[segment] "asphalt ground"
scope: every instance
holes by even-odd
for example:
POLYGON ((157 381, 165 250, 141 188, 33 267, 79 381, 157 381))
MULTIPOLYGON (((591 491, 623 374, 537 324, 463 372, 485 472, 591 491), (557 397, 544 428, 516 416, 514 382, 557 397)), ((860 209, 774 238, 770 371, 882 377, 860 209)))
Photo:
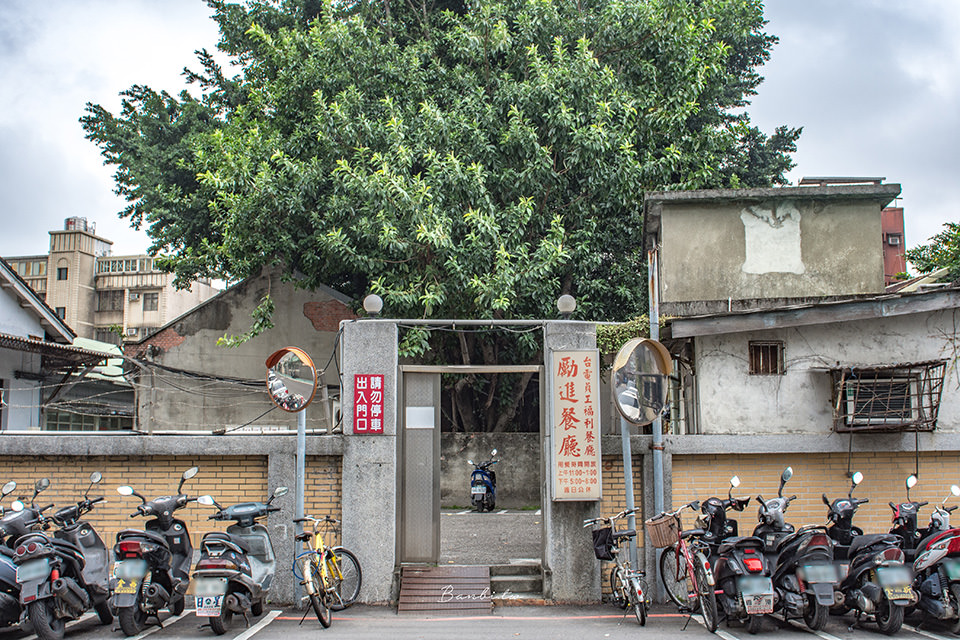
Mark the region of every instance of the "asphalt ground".
POLYGON ((441 551, 439 564, 474 565, 507 564, 516 560, 542 559, 542 513, 538 510, 498 510, 480 513, 466 509, 443 509, 440 516, 441 551))

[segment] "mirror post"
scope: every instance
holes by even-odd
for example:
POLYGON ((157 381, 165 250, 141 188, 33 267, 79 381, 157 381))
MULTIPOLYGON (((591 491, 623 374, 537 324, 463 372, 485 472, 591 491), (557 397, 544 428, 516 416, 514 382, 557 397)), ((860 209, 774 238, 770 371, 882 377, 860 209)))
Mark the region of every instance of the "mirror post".
MULTIPOLYGON (((628 511, 635 508, 633 479, 632 458, 630 435, 630 424, 621 414, 620 421, 625 490, 625 506, 628 511)), ((631 565, 636 571, 638 567, 638 552, 637 537, 629 538, 629 552, 631 565)), ((627 519, 629 529, 637 530, 635 514, 630 514, 627 519)))
MULTIPOLYGON (((306 418, 305 409, 297 412, 296 474, 295 518, 303 518, 305 515, 305 460, 306 438, 306 418)), ((298 581, 295 581, 295 602, 299 603, 301 602, 303 587, 298 581)))

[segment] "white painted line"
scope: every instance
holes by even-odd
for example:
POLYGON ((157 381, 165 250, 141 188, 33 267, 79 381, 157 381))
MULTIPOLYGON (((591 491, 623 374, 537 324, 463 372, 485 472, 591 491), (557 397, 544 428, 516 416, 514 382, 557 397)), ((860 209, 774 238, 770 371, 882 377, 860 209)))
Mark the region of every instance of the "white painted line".
MULTIPOLYGON (((162 629, 159 625, 155 625, 129 640, 140 640, 162 629)), ((184 617, 188 613, 182 613, 182 614, 162 620, 162 622, 165 626, 173 623, 184 617)))
POLYGON ((535 512, 535 515, 542 515, 542 511, 543 510, 539 509, 535 512))
POLYGON ((233 640, 247 640, 252 637, 260 630, 272 622, 276 617, 280 615, 281 610, 272 610, 265 615, 263 619, 240 635, 235 637, 233 640))
MULTIPOLYGON (((77 619, 67 623, 64 628, 70 628, 93 617, 95 614, 91 612, 87 612, 77 619)), ((33 634, 21 640, 37 640, 37 634, 33 634)), ((25 628, 32 628, 29 622, 25 628)))
MULTIPOLYGON (((718 627, 713 633, 724 640, 740 640, 739 638, 727 632, 722 630, 718 627)), ((697 622, 706 628, 706 626, 702 615, 695 615, 691 617, 697 622)))
POLYGON ((940 635, 930 632, 925 631, 903 623, 902 628, 903 628, 918 634, 924 636, 933 640, 948 640, 947 636, 940 635))
POLYGON ((823 640, 842 640, 842 639, 823 631, 818 631, 810 629, 804 625, 802 625, 795 620, 788 620, 787 622, 796 628, 816 635, 823 640))
POLYGON ((505 509, 500 511, 499 510, 498 514, 506 514, 507 512, 507 510, 505 509))
POLYGON ((472 510, 467 510, 459 512, 458 511, 457 515, 464 515, 472 512, 472 510))

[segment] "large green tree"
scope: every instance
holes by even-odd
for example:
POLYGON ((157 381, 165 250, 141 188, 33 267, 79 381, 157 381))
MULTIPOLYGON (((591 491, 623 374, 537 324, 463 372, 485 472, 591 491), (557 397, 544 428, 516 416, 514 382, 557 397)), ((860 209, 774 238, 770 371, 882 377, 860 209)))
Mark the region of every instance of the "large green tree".
MULTIPOLYGON (((220 49, 230 56, 238 73, 232 76, 202 51, 199 71, 186 73, 201 91, 177 96, 136 85, 126 92, 120 114, 89 104, 82 125, 116 171, 117 190, 130 201, 121 215, 147 227, 156 252, 184 284, 197 277, 243 278, 276 263, 306 287, 327 284, 359 299, 365 292, 379 292, 391 317, 513 318, 550 316, 561 292, 575 295, 580 318, 623 321, 646 308, 645 256, 641 249, 641 202, 646 190, 783 184, 800 130, 781 127, 768 137, 751 124, 744 110, 761 79, 757 72, 777 38, 765 33, 761 0, 250 0, 241 4, 208 0, 221 31, 220 49)), ((449 341, 458 361, 500 359, 507 347, 496 339, 470 336, 449 341)), ((410 332, 405 347, 411 354, 426 348, 423 333, 410 332)), ((524 361, 537 349, 529 339, 514 355, 524 361)))
POLYGON ((949 268, 949 273, 945 278, 952 281, 960 279, 960 223, 948 222, 943 225, 945 229, 930 239, 928 244, 918 246, 906 251, 906 257, 920 273, 929 273, 942 268, 949 268))

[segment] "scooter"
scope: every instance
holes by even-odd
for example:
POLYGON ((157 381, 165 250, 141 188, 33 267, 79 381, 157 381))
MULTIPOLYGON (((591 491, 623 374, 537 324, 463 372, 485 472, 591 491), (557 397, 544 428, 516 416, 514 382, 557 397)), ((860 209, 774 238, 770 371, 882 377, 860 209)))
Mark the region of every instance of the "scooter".
MULTIPOLYGON (((851 525, 853 515, 859 505, 866 503, 868 499, 856 499, 852 497, 853 490, 862 480, 862 475, 858 472, 852 476, 851 487, 846 500, 839 499, 831 503, 824 494, 823 501, 830 506, 829 518, 833 525, 827 529, 831 536, 851 540, 845 556, 849 563, 839 585, 834 608, 839 614, 854 609, 858 619, 863 615, 873 615, 879 629, 888 636, 897 633, 902 626, 905 608, 916 603, 918 599, 912 587, 913 577, 910 566, 904 563, 905 557, 901 548, 902 538, 893 534, 853 534, 858 530, 851 525), (838 523, 844 524, 837 530, 838 523)), ((841 544, 834 549, 844 549, 841 544)))
MULTIPOLYGON (((764 558, 764 541, 758 537, 733 535, 720 540, 711 559, 718 591, 716 599, 728 622, 738 620, 745 625, 749 633, 756 634, 761 628, 763 616, 774 611, 775 593, 771 577, 771 564, 764 558)), ((700 507, 709 519, 707 530, 732 531, 736 532, 738 527, 729 527, 726 511, 731 508, 741 511, 748 505, 750 498, 732 498, 732 490, 740 485, 739 477, 735 476, 731 479, 727 500, 711 498, 700 507)))
POLYGON ((41 531, 30 532, 18 540, 13 560, 17 567, 17 579, 21 587, 20 598, 36 635, 41 640, 63 640, 66 622, 80 617, 87 609, 94 608, 102 625, 110 624, 113 619, 108 602, 109 593, 108 554, 104 542, 91 525, 79 519, 104 500, 103 496, 92 499, 88 498, 89 490, 103 478, 98 471, 90 475, 90 483, 81 500, 74 505, 60 509, 52 517, 41 520, 45 529, 53 522, 58 526, 52 537, 41 531))
POLYGON ((478 512, 490 511, 494 509, 496 501, 496 475, 491 467, 500 461, 494 458, 497 454, 497 449, 493 449, 491 453, 491 459, 481 463, 475 463, 472 459, 467 462, 475 467, 471 475, 471 503, 478 512))
MULTIPOLYGON (((914 556, 914 588, 920 596, 917 606, 927 617, 945 622, 953 634, 960 634, 960 529, 950 528, 950 514, 958 506, 946 507, 946 502, 950 496, 960 496, 960 486, 953 485, 950 492, 934 510, 928 528, 919 530, 922 536, 910 555, 914 556)), ((899 523, 895 521, 895 525, 910 528, 909 522, 899 523)), ((907 511, 895 508, 895 512, 906 516, 907 511)), ((908 479, 908 489, 915 484, 908 479)), ((913 510, 915 520, 918 507, 913 510)), ((910 503, 918 506, 922 503, 910 503)))
MULTIPOLYGON (((16 579, 16 567, 13 562, 13 550, 5 544, 0 544, 0 627, 16 624, 20 619, 22 611, 20 605, 19 595, 20 589, 16 579)), ((4 498, 13 492, 16 488, 16 482, 10 481, 4 485, 0 493, 0 498, 4 498)), ((0 530, 6 530, 2 519, 0 519, 0 530)), ((0 535, 7 538, 13 537, 0 531, 0 535)), ((0 507, 0 516, 6 515, 1 505, 0 507)), ((11 516, 19 516, 18 512, 11 512, 11 516)))
POLYGON ((218 635, 224 634, 230 626, 234 613, 242 615, 246 621, 248 611, 254 616, 261 615, 275 571, 276 559, 267 528, 255 520, 282 509, 270 505, 274 500, 286 494, 288 489, 282 486, 277 488, 266 502, 250 502, 224 507, 208 495, 199 496, 198 503, 219 509, 209 519, 221 521, 235 521, 225 532, 207 532, 201 542, 202 551, 193 575, 195 593, 197 602, 196 616, 209 618, 211 628, 218 635))
POLYGON ((192 467, 183 473, 175 495, 158 497, 150 501, 129 486, 121 486, 116 490, 122 495, 139 497, 142 502, 130 517, 143 516, 148 518, 144 530, 129 529, 118 532, 114 549, 115 565, 111 588, 113 595, 111 603, 117 614, 121 629, 126 636, 137 635, 142 631, 148 618, 157 617, 160 609, 166 606, 173 615, 181 615, 185 605, 184 597, 189 585, 193 548, 185 522, 174 517, 176 511, 197 500, 182 493, 183 483, 198 473, 198 467, 192 467))
POLYGON ((758 516, 760 522, 754 531, 754 536, 764 540, 766 557, 775 568, 772 577, 777 596, 778 607, 785 619, 802 618, 807 626, 814 631, 821 630, 826 623, 829 610, 834 605, 834 592, 837 581, 837 575, 833 560, 833 542, 827 534, 826 527, 821 525, 804 526, 798 530, 784 521, 785 511, 797 496, 783 497, 783 490, 786 483, 792 476, 792 468, 787 467, 781 475, 777 498, 765 500, 759 494, 756 499, 760 505, 758 516))

